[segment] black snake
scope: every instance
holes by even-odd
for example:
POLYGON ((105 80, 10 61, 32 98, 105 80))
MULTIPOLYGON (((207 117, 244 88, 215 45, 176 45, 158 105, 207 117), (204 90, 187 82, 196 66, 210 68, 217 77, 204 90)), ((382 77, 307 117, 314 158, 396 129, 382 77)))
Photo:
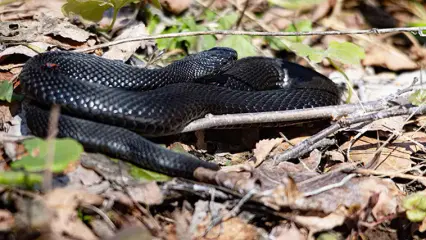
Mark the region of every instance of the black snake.
POLYGON ((155 136, 177 133, 190 122, 209 113, 216 114, 259 112, 296 109, 338 104, 340 98, 338 89, 333 82, 324 76, 312 70, 296 64, 273 58, 259 57, 250 57, 237 60, 237 52, 228 48, 214 48, 184 58, 160 69, 145 69, 87 54, 59 51, 40 54, 27 61, 19 77, 24 90, 31 103, 25 106, 28 125, 33 134, 41 137, 46 136, 49 114, 49 105, 56 104, 61 106, 61 114, 58 127, 58 137, 72 137, 82 143, 86 150, 99 152, 128 161, 141 167, 174 176, 192 178, 194 170, 198 167, 218 169, 216 164, 202 161, 192 156, 173 152, 145 140, 140 134, 147 136, 155 136))

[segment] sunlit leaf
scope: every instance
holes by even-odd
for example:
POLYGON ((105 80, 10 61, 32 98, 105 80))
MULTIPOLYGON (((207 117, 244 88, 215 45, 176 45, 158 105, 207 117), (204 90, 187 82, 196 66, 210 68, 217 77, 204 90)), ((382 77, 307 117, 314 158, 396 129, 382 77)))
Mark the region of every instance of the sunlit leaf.
POLYGON ((85 19, 88 20, 92 21, 97 22, 101 20, 105 11, 110 8, 115 6, 109 1, 97 0, 67 0, 67 2, 62 6, 62 10, 65 16, 66 15, 70 15, 71 13, 79 15, 85 19))
POLYGON ((24 156, 19 160, 12 163, 11 166, 14 169, 23 169, 30 172, 37 172, 45 170, 46 165, 46 161, 49 147, 54 147, 53 164, 51 170, 55 173, 60 173, 64 171, 69 165, 79 160, 80 156, 83 151, 82 145, 76 141, 72 139, 67 138, 61 139, 54 139, 51 145, 49 146, 48 142, 39 138, 33 138, 31 139, 23 140, 23 144, 29 155, 24 156))
POLYGON ((318 4, 326 0, 268 0, 269 3, 275 5, 285 8, 292 9, 297 9, 301 10, 305 9, 309 9, 318 4))
POLYGON ((135 166, 131 166, 129 171, 130 175, 139 180, 150 181, 167 181, 171 179, 169 176, 159 173, 144 169, 139 168, 135 166))
POLYGON ((161 10, 162 8, 161 4, 159 0, 149 0, 150 3, 156 8, 161 10))
POLYGON ((10 82, 6 80, 3 80, 0 84, 0 100, 11 102, 12 97, 13 93, 13 84, 10 82))
POLYGON ((251 38, 250 38, 246 36, 236 35, 234 36, 227 36, 222 39, 222 40, 219 44, 219 46, 232 48, 237 51, 239 58, 241 58, 249 56, 253 56, 257 55, 256 49, 255 48, 251 42, 251 38))
POLYGON ((321 62, 323 60, 324 56, 325 55, 323 50, 315 49, 305 44, 296 42, 297 43, 292 43, 289 48, 299 56, 306 57, 311 61, 315 63, 321 62))
POLYGON ((220 29, 225 30, 229 30, 235 24, 238 19, 238 14, 235 12, 231 12, 233 13, 228 14, 223 17, 219 19, 218 24, 219 22, 220 29))
POLYGON ((23 171, 3 171, 5 172, 0 172, 0 183, 1 185, 14 186, 27 186, 31 187, 35 185, 41 185, 42 181, 43 181, 43 177, 41 174, 31 173, 27 173, 23 171))
POLYGON ((345 64, 359 65, 360 63, 361 59, 365 58, 365 53, 364 49, 352 43, 348 42, 331 42, 328 48, 325 53, 327 57, 345 64))
POLYGON ((426 195, 418 193, 416 193, 406 197, 403 201, 403 207, 407 210, 406 214, 408 219, 413 222, 421 222, 426 216, 426 195))
POLYGON ((419 105, 424 104, 426 103, 426 90, 424 89, 421 89, 417 90, 412 94, 409 96, 409 100, 411 104, 419 106, 419 105))
MULTIPOLYGON (((288 26, 285 30, 285 32, 301 32, 312 31, 312 22, 308 20, 300 20, 302 21, 297 21, 297 22, 288 26)), ((306 37, 304 36, 290 36, 284 38, 286 39, 293 42, 300 42, 306 37)))

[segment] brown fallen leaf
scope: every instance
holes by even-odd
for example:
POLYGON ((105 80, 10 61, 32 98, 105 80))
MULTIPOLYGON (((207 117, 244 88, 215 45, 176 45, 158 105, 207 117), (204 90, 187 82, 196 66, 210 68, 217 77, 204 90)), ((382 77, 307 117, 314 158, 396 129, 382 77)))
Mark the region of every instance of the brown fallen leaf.
POLYGON ((191 3, 191 0, 160 0, 160 4, 168 11, 172 13, 177 15, 188 9, 191 3))
POLYGON ((296 224, 288 224, 286 225, 282 224, 273 228, 270 234, 275 240, 285 240, 289 239, 296 240, 306 240, 308 236, 307 236, 306 232, 302 233, 300 228, 299 230, 295 225, 296 224))
MULTIPOLYGON (((376 160, 378 164, 377 170, 391 171, 399 171, 410 168, 414 164, 410 159, 411 154, 414 153, 410 150, 410 146, 415 144, 407 141, 399 139, 386 145, 386 147, 382 148, 379 159, 376 160)), ((377 139, 368 137, 367 136, 363 136, 354 142, 350 149, 349 155, 352 162, 362 162, 367 165, 374 158, 378 148, 383 144, 383 141, 378 141, 377 139)), ((339 148, 346 153, 351 143, 348 141, 339 148)))
POLYGON ((259 13, 263 12, 268 9, 268 1, 266 0, 248 0, 250 1, 244 0, 236 0, 236 4, 239 8, 240 9, 244 9, 246 3, 247 4, 248 4, 246 11, 255 13, 259 13))
POLYGON ((155 181, 154 181, 147 183, 134 187, 131 186, 127 188, 127 191, 130 196, 136 201, 147 205, 155 205, 160 204, 163 202, 164 198, 163 194, 162 194, 160 189, 155 181))
POLYGON ((221 240, 242 239, 258 239, 258 234, 255 227, 249 224, 245 223, 242 219, 237 217, 233 217, 227 220, 223 221, 219 224, 210 229, 204 237, 204 235, 209 228, 212 221, 212 215, 216 216, 225 215, 229 213, 224 205, 218 203, 212 202, 212 203, 205 201, 197 201, 196 206, 191 224, 191 228, 186 231, 192 234, 193 239, 201 240, 204 239, 216 239, 221 240))
POLYGON ((0 36, 7 36, 2 38, 3 41, 28 42, 43 42, 59 46, 68 49, 78 47, 86 47, 95 43, 95 41, 89 42, 89 38, 96 36, 74 25, 62 18, 55 17, 51 14, 47 12, 41 12, 34 16, 34 21, 22 22, 0 22, 0 36))
POLYGON ((90 205, 101 205, 104 199, 98 195, 90 194, 84 191, 74 190, 64 188, 60 188, 52 191, 45 195, 44 199, 47 206, 54 211, 53 218, 50 225, 50 230, 58 236, 67 235, 77 239, 98 239, 93 233, 81 220, 78 216, 77 207, 83 204, 90 205))
POLYGON ((277 138, 273 139, 267 139, 259 141, 256 145, 256 147, 253 151, 253 153, 256 159, 254 165, 256 167, 260 165, 266 158, 272 150, 273 149, 279 144, 281 144, 283 140, 282 138, 277 138))
POLYGON ((405 54, 398 49, 389 44, 385 45, 386 49, 376 47, 372 47, 366 51, 366 57, 362 60, 363 66, 379 66, 387 68, 393 71, 407 70, 411 70, 419 68, 418 64, 413 61, 405 54))
MULTIPOLYGON (((379 194, 379 200, 373 210, 375 217, 379 218, 397 213, 401 200, 404 195, 392 181, 391 181, 371 176, 365 177, 353 178, 342 186, 336 186, 317 194, 311 196, 307 199, 305 204, 308 205, 316 206, 316 209, 328 213, 335 211, 340 206, 344 206, 348 207, 357 206, 364 207, 368 204, 369 200, 373 194, 379 194)), ((327 186, 332 186, 343 181, 342 180, 348 175, 344 173, 339 173, 332 175, 331 173, 330 178, 319 179, 314 182, 305 181, 297 185, 301 192, 304 193, 316 191, 327 186)))
POLYGON ((0 231, 4 232, 9 231, 11 230, 15 223, 15 219, 12 213, 7 210, 3 209, 1 209, 0 212, 0 231))
MULTIPOLYGON (((135 53, 138 48, 146 48, 148 45, 152 45, 156 44, 152 41, 143 40, 141 41, 134 41, 112 46, 110 48, 103 56, 104 58, 116 60, 126 61, 135 53)), ((122 31, 120 35, 113 40, 118 40, 130 38, 142 37, 148 35, 146 28, 144 23, 140 23, 128 27, 122 31)))
POLYGON ((334 5, 335 4, 335 0, 327 0, 325 1, 321 1, 317 6, 313 12, 312 15, 312 22, 315 22, 326 16, 334 5))
POLYGON ((371 123, 367 125, 360 125, 362 126, 361 130, 356 127, 350 129, 352 130, 365 131, 375 131, 377 130, 385 132, 391 132, 396 131, 398 132, 402 130, 404 126, 405 122, 406 116, 397 116, 395 117, 387 118, 376 120, 371 123))
POLYGON ((334 228, 334 227, 341 226, 344 222, 346 217, 347 211, 343 208, 341 207, 334 212, 324 217, 312 216, 294 216, 293 220, 298 224, 306 228, 310 231, 309 234, 311 236, 316 233, 322 231, 330 230, 334 228))

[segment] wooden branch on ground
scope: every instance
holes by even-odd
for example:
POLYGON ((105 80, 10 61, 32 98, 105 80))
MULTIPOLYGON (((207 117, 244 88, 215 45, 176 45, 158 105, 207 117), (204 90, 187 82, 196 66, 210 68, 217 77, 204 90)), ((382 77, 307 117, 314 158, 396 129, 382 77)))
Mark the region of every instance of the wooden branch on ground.
MULTIPOLYGON (((358 111, 363 111, 364 108, 366 112, 380 111, 391 106, 387 99, 378 100, 364 103, 362 103, 363 108, 358 104, 350 104, 303 109, 282 111, 234 114, 216 115, 209 115, 204 118, 196 120, 187 125, 181 132, 187 132, 200 130, 209 128, 213 128, 229 126, 244 125, 267 123, 288 122, 292 122, 305 120, 334 119, 358 111)), ((392 102, 396 102, 402 105, 404 105, 408 103, 405 97, 398 97, 394 99, 391 98, 392 102)))
POLYGON ((419 107, 412 107, 406 108, 402 107, 394 109, 386 110, 381 111, 364 115, 358 116, 352 118, 342 119, 338 121, 329 127, 323 130, 307 139, 303 141, 297 145, 281 154, 275 156, 274 160, 279 162, 286 161, 300 157, 302 152, 306 149, 315 144, 319 141, 340 130, 346 127, 348 127, 356 123, 369 122, 380 119, 397 116, 415 114, 415 115, 422 114, 426 114, 426 105, 423 105, 419 107))

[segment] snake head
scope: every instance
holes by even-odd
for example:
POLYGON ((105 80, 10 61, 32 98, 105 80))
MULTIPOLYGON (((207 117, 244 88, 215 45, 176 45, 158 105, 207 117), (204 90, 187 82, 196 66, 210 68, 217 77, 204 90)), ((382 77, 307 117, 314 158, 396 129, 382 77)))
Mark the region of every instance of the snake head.
POLYGON ((231 48, 221 47, 216 47, 211 49, 194 54, 186 57, 167 66, 168 69, 171 70, 180 76, 190 81, 198 79, 217 75, 226 71, 232 67, 235 63, 237 59, 237 52, 231 48))

